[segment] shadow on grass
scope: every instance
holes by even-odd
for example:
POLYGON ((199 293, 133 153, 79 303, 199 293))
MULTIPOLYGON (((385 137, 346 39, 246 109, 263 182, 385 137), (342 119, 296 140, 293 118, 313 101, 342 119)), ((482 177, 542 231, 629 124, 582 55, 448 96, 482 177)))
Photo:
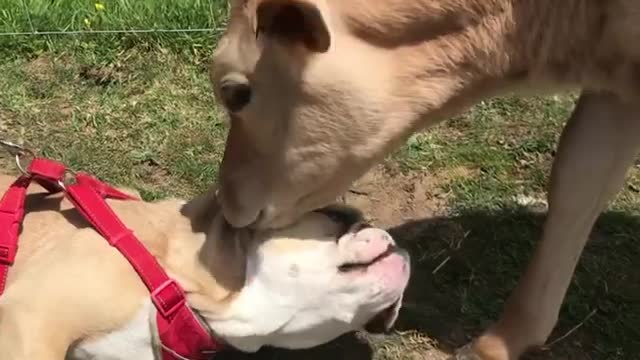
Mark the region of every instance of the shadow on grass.
MULTIPOLYGON (((443 350, 448 351, 469 341, 498 317, 503 303, 516 284, 540 235, 545 214, 517 209, 504 209, 500 211, 466 212, 454 217, 436 218, 410 222, 390 230, 397 240, 412 253, 414 262, 411 286, 407 292, 405 307, 396 328, 402 330, 417 330, 435 339, 443 350)), ((545 351, 530 354, 529 358, 544 359, 571 358, 633 358, 640 348, 640 307, 634 306, 640 299, 640 274, 633 270, 640 255, 640 217, 620 212, 607 212, 601 216, 585 249, 561 311, 559 323, 551 336, 550 342, 565 334, 588 317, 588 321, 566 338, 545 351)))
MULTIPOLYGON (((525 266, 541 230, 544 214, 515 209, 506 209, 499 211, 469 212, 450 217, 441 217, 408 222, 389 230, 399 243, 412 253, 412 279, 396 329, 402 331, 412 330, 434 339, 437 347, 446 352, 467 342, 498 317, 503 302, 512 290, 525 266)), ((640 349, 640 308, 636 304, 640 303, 640 272, 633 271, 640 256, 640 217, 618 212, 608 212, 601 217, 582 257, 562 309, 559 322, 550 340, 558 338, 588 318, 581 327, 545 351, 538 351, 527 356, 528 359, 612 359, 633 358, 640 349)), ((353 335, 347 335, 324 346, 305 351, 287 351, 276 349, 266 349, 254 355, 226 354, 221 359, 388 359, 385 355, 375 355, 370 344, 353 335)))

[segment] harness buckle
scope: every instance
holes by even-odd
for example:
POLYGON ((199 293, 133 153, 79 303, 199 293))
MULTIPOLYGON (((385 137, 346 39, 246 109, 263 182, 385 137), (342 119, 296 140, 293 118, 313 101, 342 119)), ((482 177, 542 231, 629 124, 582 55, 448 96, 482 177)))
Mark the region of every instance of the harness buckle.
POLYGON ((184 293, 176 281, 172 279, 168 279, 151 293, 151 298, 160 314, 166 319, 171 318, 175 312, 179 310, 181 306, 185 305, 186 299, 184 293))
POLYGON ((22 174, 27 174, 27 172, 23 166, 22 161, 24 157, 29 157, 33 160, 36 156, 35 153, 31 150, 25 147, 6 140, 0 139, 0 147, 4 149, 12 156, 14 156, 16 165, 19 170, 22 174))

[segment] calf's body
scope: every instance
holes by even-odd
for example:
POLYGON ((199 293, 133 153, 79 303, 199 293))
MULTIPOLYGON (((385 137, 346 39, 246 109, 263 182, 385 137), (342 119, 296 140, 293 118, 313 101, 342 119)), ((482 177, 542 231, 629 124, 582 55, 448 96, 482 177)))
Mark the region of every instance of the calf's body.
POLYGON ((212 58, 211 77, 217 97, 230 113, 230 129, 220 176, 222 206, 225 217, 237 227, 275 228, 288 224, 306 211, 322 206, 347 190, 350 185, 414 133, 461 112, 481 100, 510 92, 527 93, 580 89, 582 93, 562 135, 552 169, 548 193, 549 210, 540 241, 520 281, 507 301, 499 319, 468 347, 459 352, 458 358, 516 359, 530 347, 543 344, 557 321, 557 314, 594 221, 620 187, 640 145, 640 59, 640 4, 632 0, 597 1, 593 0, 383 0, 379 1, 299 0, 231 0, 231 15, 227 30, 212 58))

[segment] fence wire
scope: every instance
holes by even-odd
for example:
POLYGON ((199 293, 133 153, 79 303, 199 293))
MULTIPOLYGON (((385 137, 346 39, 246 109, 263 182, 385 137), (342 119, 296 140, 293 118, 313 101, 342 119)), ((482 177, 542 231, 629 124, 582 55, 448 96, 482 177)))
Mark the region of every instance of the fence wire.
POLYGON ((163 29, 130 29, 108 30, 95 30, 61 31, 39 31, 35 30, 30 32, 8 32, 0 33, 0 36, 20 36, 65 35, 99 34, 103 33, 114 34, 124 34, 131 33, 129 34, 142 33, 177 33, 210 32, 215 33, 223 31, 223 28, 199 28, 191 29, 187 28, 183 29, 163 29))
POLYGON ((104 30, 76 30, 66 31, 52 30, 38 31, 34 26, 30 14, 30 12, 25 0, 21 0, 22 5, 29 25, 30 31, 0 32, 0 37, 5 36, 29 36, 64 35, 102 34, 132 34, 155 33, 192 33, 201 32, 219 33, 225 30, 221 27, 211 28, 189 28, 167 29, 162 28, 144 29, 126 29, 104 30))

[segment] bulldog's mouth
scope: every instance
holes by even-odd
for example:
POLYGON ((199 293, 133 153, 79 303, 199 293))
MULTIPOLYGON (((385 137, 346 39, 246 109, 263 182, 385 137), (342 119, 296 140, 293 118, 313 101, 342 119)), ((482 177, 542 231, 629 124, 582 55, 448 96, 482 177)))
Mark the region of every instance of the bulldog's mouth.
MULTIPOLYGON (((342 225, 342 232, 338 235, 341 236, 349 232, 356 232, 373 226, 363 221, 364 217, 359 210, 347 206, 337 205, 332 205, 315 211, 330 217, 330 218, 337 223, 342 225)), ((398 299, 371 318, 364 326, 364 330, 372 334, 382 334, 390 331, 397 318, 402 302, 402 295, 398 299)), ((343 273, 360 272, 364 272, 372 266, 394 255, 398 255, 408 260, 408 253, 403 249, 390 243, 385 250, 373 258, 356 262, 348 262, 338 266, 339 272, 343 273)))
POLYGON ((401 299, 397 299, 393 304, 386 308, 376 315, 365 325, 364 329, 368 332, 372 334, 381 334, 389 332, 397 316, 399 306, 400 306, 401 299))
POLYGON ((388 257, 397 252, 398 248, 395 246, 390 244, 385 251, 369 261, 357 262, 351 262, 340 265, 337 269, 341 272, 348 272, 361 270, 365 270, 372 265, 388 257))

